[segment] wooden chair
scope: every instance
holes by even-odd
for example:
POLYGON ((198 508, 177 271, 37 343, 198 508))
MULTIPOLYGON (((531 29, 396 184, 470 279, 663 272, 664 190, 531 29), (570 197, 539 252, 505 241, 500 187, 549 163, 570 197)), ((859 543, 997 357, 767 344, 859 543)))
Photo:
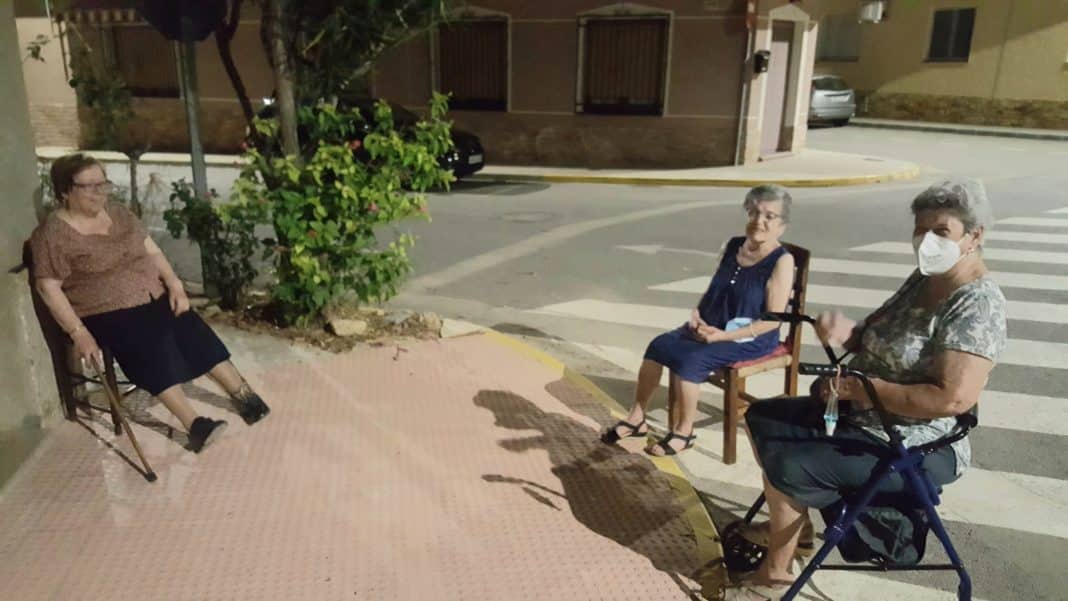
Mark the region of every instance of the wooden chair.
POLYGON ((150 482, 156 480, 156 475, 146 460, 129 425, 120 413, 120 400, 137 389, 131 388, 121 393, 119 387, 131 383, 117 380, 114 357, 108 348, 102 347, 103 369, 96 372, 96 376, 86 375, 69 337, 55 320, 43 299, 38 293, 35 285, 32 255, 28 240, 23 246, 23 264, 11 271, 27 270, 34 310, 51 357, 64 415, 68 420, 78 421, 78 409, 83 409, 90 418, 93 411, 110 413, 114 434, 120 436, 126 432, 144 468, 143 474, 150 482), (91 383, 103 388, 108 406, 92 404, 87 387, 91 383))
MULTIPOLYGON (((797 396, 797 368, 801 347, 801 322, 789 324, 787 338, 770 354, 757 359, 736 363, 712 373, 708 381, 724 391, 724 433, 723 462, 728 465, 736 463, 737 433, 738 426, 750 403, 759 400, 745 392, 746 377, 777 369, 784 369, 784 396, 797 396)), ((783 244, 795 260, 795 274, 787 312, 793 314, 802 314, 805 308, 805 299, 810 253, 807 249, 788 243, 783 244)))

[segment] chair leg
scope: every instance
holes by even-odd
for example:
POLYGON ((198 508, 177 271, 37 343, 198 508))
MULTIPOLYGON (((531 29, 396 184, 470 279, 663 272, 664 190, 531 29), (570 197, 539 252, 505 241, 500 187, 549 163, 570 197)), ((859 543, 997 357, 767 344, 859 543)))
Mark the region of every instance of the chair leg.
POLYGON ((787 397, 792 398, 797 396, 798 384, 798 373, 796 363, 792 363, 786 366, 784 378, 784 392, 787 397))
MULTIPOLYGON (((104 365, 104 372, 105 381, 101 383, 117 395, 118 388, 113 355, 109 350, 102 350, 104 365)), ((110 413, 112 418, 114 434, 119 437, 122 433, 121 417, 115 403, 109 403, 111 409, 110 413)))
POLYGON ((741 401, 739 393, 744 391, 744 379, 739 379, 735 370, 731 369, 726 372, 724 392, 724 437, 723 458, 724 464, 731 465, 736 464, 737 446, 737 430, 741 413, 741 401))

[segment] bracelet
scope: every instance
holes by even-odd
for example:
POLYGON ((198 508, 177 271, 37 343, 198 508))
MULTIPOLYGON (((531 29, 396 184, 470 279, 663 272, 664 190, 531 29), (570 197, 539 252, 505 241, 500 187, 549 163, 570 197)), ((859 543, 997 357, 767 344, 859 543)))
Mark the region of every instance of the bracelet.
POLYGON ((67 333, 69 337, 73 337, 74 334, 83 329, 85 329, 85 327, 83 323, 79 323, 79 325, 72 330, 68 332, 67 333))

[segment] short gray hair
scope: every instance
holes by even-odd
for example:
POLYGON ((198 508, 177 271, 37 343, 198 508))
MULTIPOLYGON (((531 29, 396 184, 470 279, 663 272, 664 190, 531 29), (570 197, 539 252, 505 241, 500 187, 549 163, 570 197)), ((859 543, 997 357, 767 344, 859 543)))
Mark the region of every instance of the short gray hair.
POLYGON ((790 222, 790 217, 792 198, 788 190, 782 185, 770 184, 762 184, 752 188, 747 193, 743 205, 746 211, 756 208, 757 204, 761 202, 765 202, 782 201, 782 212, 781 216, 784 223, 790 222))
POLYGON ((914 199, 911 205, 911 212, 915 216, 924 211, 948 211, 963 222, 965 232, 972 232, 979 228, 989 229, 993 223, 993 212, 983 184, 978 179, 962 178, 947 180, 931 185, 914 199))

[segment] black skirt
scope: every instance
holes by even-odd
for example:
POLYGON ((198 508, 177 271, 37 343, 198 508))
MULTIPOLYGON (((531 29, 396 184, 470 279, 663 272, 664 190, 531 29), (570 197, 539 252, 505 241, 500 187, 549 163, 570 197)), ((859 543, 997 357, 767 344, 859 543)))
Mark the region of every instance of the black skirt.
POLYGON ((218 364, 230 358, 229 351, 208 325, 192 310, 175 317, 169 303, 169 297, 165 295, 144 305, 84 317, 83 322, 100 346, 108 348, 130 381, 154 396, 172 386, 190 381, 205 374, 218 364))

